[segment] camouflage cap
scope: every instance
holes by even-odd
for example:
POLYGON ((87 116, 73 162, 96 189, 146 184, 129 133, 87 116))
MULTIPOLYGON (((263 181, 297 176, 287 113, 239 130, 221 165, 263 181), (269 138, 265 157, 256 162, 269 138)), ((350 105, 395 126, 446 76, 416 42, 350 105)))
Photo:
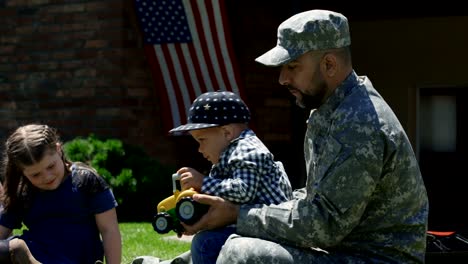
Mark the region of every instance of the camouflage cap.
POLYGON ((270 50, 257 58, 256 61, 267 66, 276 66, 283 65, 309 51, 318 50, 322 50, 345 47, 351 44, 348 22, 346 17, 339 13, 325 10, 311 10, 294 15, 282 23, 278 28, 278 38, 276 47, 270 50))

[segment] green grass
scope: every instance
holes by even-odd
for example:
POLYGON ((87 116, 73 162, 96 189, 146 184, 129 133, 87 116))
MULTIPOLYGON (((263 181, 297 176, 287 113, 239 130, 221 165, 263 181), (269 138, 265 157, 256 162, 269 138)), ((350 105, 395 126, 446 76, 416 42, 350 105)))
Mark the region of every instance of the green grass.
POLYGON ((141 223, 120 223, 119 226, 122 238, 122 263, 125 264, 131 263, 134 258, 138 256, 154 256, 163 259, 167 259, 172 258, 190 249, 190 243, 175 239, 168 239, 168 237, 173 237, 177 235, 173 232, 163 235, 156 233, 153 229, 150 223, 143 222, 141 223))
MULTIPOLYGON (((173 232, 163 235, 156 233, 153 229, 151 223, 143 222, 141 223, 119 223, 122 240, 122 264, 129 264, 135 258, 139 256, 154 256, 164 260, 172 258, 190 249, 190 243, 182 240, 174 239, 167 239, 177 235, 173 232)), ((19 235, 23 232, 20 230, 14 230, 14 235, 19 235)))

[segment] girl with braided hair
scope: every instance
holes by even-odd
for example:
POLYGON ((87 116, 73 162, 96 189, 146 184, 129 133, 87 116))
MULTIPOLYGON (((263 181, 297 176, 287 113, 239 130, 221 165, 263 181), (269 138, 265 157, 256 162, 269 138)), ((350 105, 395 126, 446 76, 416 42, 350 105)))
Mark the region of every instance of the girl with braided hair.
POLYGON ((88 263, 92 264, 102 262, 104 255, 108 264, 121 264, 121 239, 115 207, 117 203, 110 188, 94 169, 82 163, 73 163, 65 157, 59 137, 55 129, 43 124, 30 124, 17 128, 8 138, 5 145, 2 170, 3 186, 2 203, 3 209, 0 213, 0 263, 45 263, 50 264, 59 263, 63 264, 88 263), (11 237, 12 230, 24 227, 22 235, 11 237))

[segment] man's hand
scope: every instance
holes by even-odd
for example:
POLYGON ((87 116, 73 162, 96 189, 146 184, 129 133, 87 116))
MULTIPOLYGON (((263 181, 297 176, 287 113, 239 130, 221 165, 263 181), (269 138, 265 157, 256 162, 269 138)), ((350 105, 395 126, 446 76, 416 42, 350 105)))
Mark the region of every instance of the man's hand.
POLYGON ((192 196, 194 200, 200 203, 209 205, 210 207, 207 213, 196 223, 190 226, 182 223, 185 230, 184 235, 192 235, 202 230, 207 230, 221 227, 236 223, 239 210, 239 205, 234 204, 219 197, 202 194, 196 194, 192 196))
POLYGON ((180 182, 182 190, 186 190, 190 188, 192 188, 197 191, 200 192, 202 187, 204 175, 192 168, 188 167, 184 167, 180 169, 176 173, 180 175, 180 182))

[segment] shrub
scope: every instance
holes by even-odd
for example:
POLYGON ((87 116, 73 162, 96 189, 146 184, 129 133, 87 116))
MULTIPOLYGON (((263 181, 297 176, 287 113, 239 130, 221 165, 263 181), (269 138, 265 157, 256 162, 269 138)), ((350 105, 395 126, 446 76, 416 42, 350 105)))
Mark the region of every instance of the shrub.
POLYGON ((150 221, 158 202, 169 195, 171 191, 171 178, 174 168, 162 165, 144 152, 142 148, 126 144, 117 139, 108 139, 102 140, 93 135, 86 138, 79 137, 65 143, 64 148, 65 155, 72 161, 80 161, 88 164, 95 168, 98 172, 110 185, 119 204, 118 208, 119 220, 136 221, 146 220, 150 221))

